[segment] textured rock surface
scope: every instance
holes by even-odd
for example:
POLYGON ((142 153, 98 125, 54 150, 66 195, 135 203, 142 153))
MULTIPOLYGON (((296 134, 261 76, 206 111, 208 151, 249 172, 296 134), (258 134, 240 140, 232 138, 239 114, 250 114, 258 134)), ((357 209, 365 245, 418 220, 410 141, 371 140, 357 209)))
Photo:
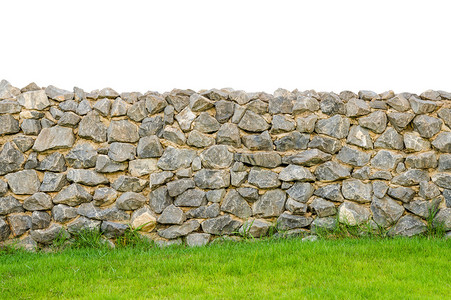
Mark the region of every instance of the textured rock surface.
POLYGON ((156 92, 119 94, 110 87, 86 93, 78 88, 69 91, 52 86, 42 89, 33 83, 21 90, 2 80, 0 89, 0 241, 26 238, 39 247, 50 243, 60 234, 74 233, 85 228, 101 231, 112 240, 131 226, 166 244, 186 242, 190 246, 204 245, 223 235, 265 236, 273 225, 293 236, 315 233, 317 229, 335 229, 339 222, 350 225, 386 227, 390 235, 411 236, 425 232, 432 211, 437 211, 432 226, 443 224, 446 231, 451 231, 451 98, 447 92, 429 90, 419 95, 389 92, 379 94, 369 91, 335 93, 278 89, 272 94, 219 89, 198 91, 176 89, 163 94, 156 92))

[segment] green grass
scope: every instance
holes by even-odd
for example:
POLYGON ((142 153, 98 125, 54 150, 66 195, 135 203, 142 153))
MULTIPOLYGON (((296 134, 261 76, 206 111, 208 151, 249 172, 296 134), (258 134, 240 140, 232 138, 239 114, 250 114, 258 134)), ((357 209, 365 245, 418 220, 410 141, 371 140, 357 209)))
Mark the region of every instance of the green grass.
POLYGON ((401 239, 361 239, 321 240, 314 242, 302 242, 298 239, 285 239, 264 241, 218 244, 200 248, 172 247, 166 249, 134 247, 118 248, 114 250, 85 248, 66 250, 54 253, 34 253, 16 252, 12 254, 5 252, 0 256, 0 299, 43 299, 60 298, 111 299, 256 299, 312 299, 451 299, 451 241, 421 238, 401 239))

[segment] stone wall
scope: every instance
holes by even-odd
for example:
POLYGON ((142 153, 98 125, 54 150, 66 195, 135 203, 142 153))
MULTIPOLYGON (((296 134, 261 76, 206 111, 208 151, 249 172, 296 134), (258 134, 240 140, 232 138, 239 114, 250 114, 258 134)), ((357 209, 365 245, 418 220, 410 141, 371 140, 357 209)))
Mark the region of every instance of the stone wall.
POLYGON ((433 222, 451 231, 451 93, 429 90, 420 95, 407 93, 395 94, 391 91, 380 94, 369 91, 332 93, 278 89, 274 94, 237 92, 231 89, 196 91, 178 89, 162 94, 156 92, 120 94, 110 88, 86 92, 79 88, 69 91, 50 86, 42 89, 33 83, 20 89, 2 80, 0 87, 0 242, 14 240, 29 246, 49 244, 59 233, 72 234, 83 228, 100 229, 109 239, 121 234, 129 227, 141 227, 143 234, 162 243, 186 242, 190 245, 204 244, 216 238, 245 232, 254 236, 266 235, 271 225, 289 234, 316 232, 317 228, 334 228, 339 223, 387 228, 390 235, 410 236, 424 232, 431 212, 438 210, 433 222))

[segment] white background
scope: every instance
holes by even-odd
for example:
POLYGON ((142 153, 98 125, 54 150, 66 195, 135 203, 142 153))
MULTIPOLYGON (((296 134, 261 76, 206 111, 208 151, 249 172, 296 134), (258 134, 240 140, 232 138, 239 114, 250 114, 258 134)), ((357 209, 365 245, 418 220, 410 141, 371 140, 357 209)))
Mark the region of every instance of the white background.
POLYGON ((120 92, 156 90, 162 92, 177 88, 202 89, 228 87, 250 91, 273 91, 279 87, 304 90, 332 91, 368 89, 380 92, 390 89, 400 92, 407 91, 419 93, 430 88, 451 91, 451 6, 445 1, 380 1, 285 1, 281 0, 267 1, 234 0, 222 1, 165 1, 97 1, 12 1, 0 3, 0 79, 5 78, 19 88, 33 81, 42 86, 52 84, 68 90, 77 85, 88 91, 109 86, 120 92))

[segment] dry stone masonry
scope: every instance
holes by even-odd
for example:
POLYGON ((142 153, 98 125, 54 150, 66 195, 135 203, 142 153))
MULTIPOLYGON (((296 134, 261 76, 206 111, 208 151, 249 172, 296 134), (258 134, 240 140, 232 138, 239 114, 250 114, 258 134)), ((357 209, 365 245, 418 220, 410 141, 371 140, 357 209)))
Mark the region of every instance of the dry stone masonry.
POLYGON ((252 93, 230 89, 196 91, 175 89, 170 92, 119 93, 110 88, 86 92, 77 87, 70 91, 51 86, 42 88, 33 83, 19 90, 3 79, 0 85, 0 242, 16 241, 30 248, 48 246, 59 234, 70 235, 84 229, 100 230, 112 240, 130 227, 141 228, 143 234, 161 244, 186 243, 190 245, 203 245, 219 237, 246 234, 256 237, 265 236, 272 225, 289 234, 314 234, 319 228, 332 229, 339 223, 386 228, 391 236, 414 236, 426 231, 426 219, 451 231, 451 93, 429 90, 421 94, 385 92, 380 94, 370 91, 332 93, 278 89, 272 94, 262 92, 252 93))

